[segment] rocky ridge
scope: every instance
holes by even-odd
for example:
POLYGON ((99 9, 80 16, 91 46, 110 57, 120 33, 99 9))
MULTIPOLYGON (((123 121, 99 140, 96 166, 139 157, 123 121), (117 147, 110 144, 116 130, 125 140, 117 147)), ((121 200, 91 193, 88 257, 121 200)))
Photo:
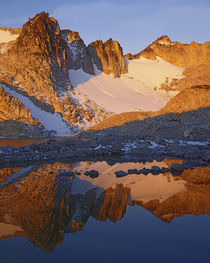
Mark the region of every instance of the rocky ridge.
MULTIPOLYGON (((81 57, 74 61, 72 52, 69 46, 65 39, 64 34, 71 41, 76 33, 71 31, 61 31, 57 22, 54 18, 50 18, 47 13, 40 13, 26 23, 19 32, 20 34, 16 40, 11 42, 6 51, 0 54, 0 61, 1 65, 0 72, 0 81, 8 85, 15 90, 20 93, 24 92, 27 97, 33 98, 43 104, 50 105, 54 111, 58 112, 67 124, 74 129, 75 125, 79 128, 84 127, 87 123, 96 122, 105 115, 102 109, 90 102, 85 103, 81 105, 71 98, 71 85, 69 79, 69 74, 68 70, 72 68, 76 69, 79 67, 78 62, 84 64, 83 68, 91 66, 93 70, 93 66, 91 60, 83 41, 78 39, 73 41, 76 45, 77 51, 83 55, 80 51, 81 48, 85 50, 90 63, 82 62, 81 57), (77 46, 79 40, 80 45, 77 46)), ((47 107, 45 110, 48 111, 47 107)))
POLYGON ((128 54, 124 57, 131 59, 137 59, 142 56, 146 58, 154 60, 158 57, 160 57, 169 62, 175 65, 182 67, 186 67, 193 66, 201 64, 208 64, 210 63, 208 58, 210 54, 210 42, 208 42, 201 44, 194 42, 189 43, 191 44, 184 44, 180 42, 175 41, 171 41, 168 36, 164 35, 156 40, 142 51, 135 55, 128 54))
MULTIPOLYGON (((76 128, 83 128, 101 120, 107 117, 110 113, 105 113, 103 109, 99 106, 90 101, 86 100, 82 105, 72 97, 72 87, 69 78, 69 70, 73 69, 76 70, 81 69, 85 72, 91 75, 95 75, 94 66, 93 58, 89 52, 88 48, 80 37, 78 33, 70 30, 61 30, 57 21, 46 13, 43 12, 30 19, 21 29, 13 30, 19 34, 16 40, 8 43, 5 51, 0 54, 0 82, 8 85, 18 92, 23 92, 29 98, 33 97, 38 102, 51 106, 53 110, 61 115, 66 123, 74 130, 76 128)), ((110 67, 109 72, 119 77, 125 70, 125 66, 121 48, 117 42, 109 40, 106 45, 109 54, 106 61, 110 60, 110 67), (111 62, 111 58, 115 53, 114 49, 120 57, 118 60, 117 55, 111 62), (121 73, 120 67, 124 67, 121 73)))
MULTIPOLYGON (((180 113, 183 111, 196 109, 200 107, 209 107, 208 97, 205 98, 205 94, 209 92, 203 88, 199 100, 195 89, 188 89, 194 85, 209 84, 209 72, 210 66, 208 58, 209 54, 209 42, 202 44, 193 43, 187 44, 172 41, 166 36, 159 38, 144 50, 136 55, 127 54, 125 57, 129 59, 136 59, 143 57, 153 60, 159 57, 177 66, 185 67, 184 78, 180 79, 174 79, 170 82, 166 80, 161 87, 165 93, 177 90, 182 91, 165 108, 155 113, 141 113, 121 114, 119 119, 115 115, 110 122, 109 117, 114 114, 110 111, 104 110, 104 108, 88 98, 80 100, 75 97, 74 87, 70 83, 71 71, 77 71, 88 74, 88 79, 102 72, 111 75, 115 78, 125 77, 128 70, 126 62, 124 58, 122 49, 119 43, 110 39, 103 43, 100 39, 86 46, 79 33, 69 30, 61 30, 57 20, 49 16, 49 14, 42 12, 31 19, 20 29, 10 29, 2 28, 1 30, 8 31, 12 34, 17 34, 17 39, 6 43, 6 47, 0 51, 0 83, 7 86, 11 90, 23 95, 42 110, 60 115, 64 123, 70 128, 71 133, 79 130, 88 128, 104 120, 102 124, 94 127, 93 129, 102 127, 106 128, 111 126, 114 121, 119 125, 129 120, 142 119, 160 114, 164 114, 172 111, 180 113), (186 97, 193 101, 193 106, 185 102, 186 97)), ((7 118, 2 116, 0 120, 17 120, 32 124, 31 118, 36 120, 37 116, 30 117, 30 109, 26 110, 25 104, 16 97, 12 103, 15 115, 7 114, 7 118), (24 119, 23 114, 27 117, 24 119)), ((6 106, 2 99, 2 111, 9 112, 6 106)), ((13 96, 11 91, 8 96, 13 96)), ((19 122, 13 122, 14 125, 19 122)), ((80 78, 80 74, 76 77, 80 78)))
POLYGON ((123 74, 127 73, 127 69, 123 55, 122 49, 120 45, 117 41, 112 41, 114 40, 110 39, 103 43, 101 40, 93 42, 88 46, 88 50, 92 58, 94 63, 96 64, 97 68, 107 74, 111 74, 115 77, 119 77, 123 74))
POLYGON ((208 58, 210 54, 210 42, 206 42, 203 44, 192 42, 189 44, 185 44, 175 41, 171 41, 168 36, 164 35, 156 40, 142 51, 135 55, 129 54, 125 55, 126 58, 131 59, 139 59, 140 57, 144 57, 152 60, 156 60, 159 57, 175 65, 185 68, 182 79, 174 79, 170 84, 166 81, 161 87, 167 91, 172 90, 177 90, 179 91, 192 86, 197 85, 209 85, 210 81, 209 77, 210 67, 210 62, 208 58))

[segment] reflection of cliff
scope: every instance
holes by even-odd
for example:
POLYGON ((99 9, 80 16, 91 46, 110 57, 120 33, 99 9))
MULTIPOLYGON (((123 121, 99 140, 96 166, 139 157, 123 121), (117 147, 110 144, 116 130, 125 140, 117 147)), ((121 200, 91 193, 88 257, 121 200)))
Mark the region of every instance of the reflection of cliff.
POLYGON ((105 221, 109 219, 114 222, 121 219, 124 215, 126 210, 126 207, 130 191, 129 192, 129 188, 125 187, 124 188, 122 184, 117 184, 114 188, 110 188, 103 193, 100 197, 99 201, 100 205, 101 205, 97 215, 95 217, 96 219, 101 221, 105 221))
POLYGON ((17 172, 22 168, 18 167, 16 168, 11 168, 13 169, 9 168, 4 168, 0 170, 0 184, 3 184, 7 178, 11 176, 15 173, 17 172))
POLYGON ((49 251, 59 242, 63 239, 63 235, 60 231, 60 227, 58 223, 62 221, 62 209, 60 210, 55 207, 54 197, 59 181, 56 176, 62 169, 66 171, 70 169, 69 165, 56 163, 52 165, 45 165, 39 168, 35 171, 31 171, 27 177, 12 185, 3 188, 0 193, 0 220, 3 222, 21 226, 27 238, 34 244, 45 250, 49 251), (9 222, 5 222, 5 218, 10 218, 9 222), (5 193, 11 193, 6 195, 5 199, 5 193))
POLYGON ((186 191, 178 193, 161 202, 158 200, 152 200, 144 203, 140 202, 132 202, 142 206, 147 209, 158 217, 166 222, 170 223, 175 217, 179 216, 183 216, 187 214, 192 214, 196 215, 205 214, 210 214, 210 167, 198 167, 193 170, 186 170, 181 174, 181 178, 187 181, 186 187, 186 191))
MULTIPOLYGON (((98 178, 90 178, 86 176, 87 180, 83 179, 83 174, 74 177, 70 170, 79 170, 80 164, 75 166, 71 164, 54 163, 49 165, 46 164, 41 167, 32 167, 27 176, 23 177, 7 185, 0 190, 0 238, 25 235, 29 241, 43 250, 48 252, 53 250, 55 246, 60 244, 63 240, 65 233, 73 233, 82 230, 91 215, 97 220, 104 221, 108 219, 114 222, 121 219, 124 216, 128 202, 131 205, 135 204, 140 205, 147 209, 158 217, 166 222, 171 222, 174 217, 192 213, 196 215, 205 213, 210 214, 210 201, 209 167, 184 171, 180 178, 175 179, 169 174, 155 176, 151 175, 146 176, 138 182, 140 175, 133 174, 126 176, 124 182, 122 178, 117 178, 118 182, 111 180, 107 174, 101 175, 101 171, 98 178), (154 195, 154 189, 160 189, 160 185, 156 183, 164 182, 165 193, 165 198, 157 198, 158 194, 154 195), (95 179, 99 181, 108 180, 105 187, 93 183, 95 179), (170 184, 176 185, 171 194, 167 193, 170 184), (179 188, 179 181, 182 185, 183 178, 186 183, 185 188, 179 188), (150 200, 149 198, 149 188, 144 192, 148 181, 150 184, 150 200), (4 233, 1 233, 1 228, 4 228, 4 233), (73 187, 74 184, 78 184, 77 188, 73 187), (79 185, 80 192, 77 191, 79 185)), ((5 178, 14 176, 16 174, 22 172, 20 168, 11 170, 6 168, 0 171, 2 181, 1 184, 5 182, 5 178)), ((126 164, 116 164, 117 169, 126 164)), ((162 188, 160 192, 163 197, 164 195, 162 188)), ((108 168, 110 174, 114 171, 108 168)), ((83 162, 81 167, 86 167, 83 162)), ((86 165, 93 165, 92 162, 86 165)), ((95 165, 99 167, 100 163, 95 165)), ((103 170, 105 165, 103 162, 103 170)))
MULTIPOLYGON (((71 195, 72 178, 69 172, 71 165, 58 163, 51 165, 45 165, 33 171, 26 177, 16 183, 8 185, 1 189, 0 194, 0 221, 14 230, 4 235, 0 233, 0 237, 6 237, 21 235, 24 233, 28 240, 36 246, 40 247, 43 251, 52 251, 55 246, 60 244, 63 240, 65 232, 75 232, 81 230, 87 221, 89 216, 93 216, 99 220, 104 220, 109 219, 113 221, 120 220, 124 214, 128 196, 128 190, 121 185, 109 189, 104 193, 102 192, 97 198, 96 191, 96 187, 94 187, 83 195, 81 194, 71 195)), ((2 169, 1 173, 8 173, 8 169, 2 169)), ((9 173, 12 174, 11 170, 9 173)))

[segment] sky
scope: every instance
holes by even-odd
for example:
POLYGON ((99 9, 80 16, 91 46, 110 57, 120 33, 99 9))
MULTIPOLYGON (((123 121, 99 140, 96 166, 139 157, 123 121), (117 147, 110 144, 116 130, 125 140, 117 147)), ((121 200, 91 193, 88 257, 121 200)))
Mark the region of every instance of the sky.
POLYGON ((129 52, 134 54, 139 52, 159 37, 163 35, 168 35, 171 40, 186 43, 193 41, 202 43, 210 40, 210 0, 38 0, 34 1, 22 0, 0 0, 0 27, 20 27, 31 17, 42 11, 48 12, 52 16, 58 20, 61 29, 69 29, 79 32, 81 36, 86 44, 99 39, 105 41, 111 38, 118 41, 121 45, 125 54, 129 52))

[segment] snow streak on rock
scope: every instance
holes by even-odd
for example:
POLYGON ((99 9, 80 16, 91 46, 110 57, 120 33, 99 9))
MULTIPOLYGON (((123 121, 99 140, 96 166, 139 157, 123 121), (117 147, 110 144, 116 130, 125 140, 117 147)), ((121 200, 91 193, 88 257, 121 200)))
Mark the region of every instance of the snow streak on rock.
POLYGON ((42 123, 44 127, 48 130, 55 130, 57 134, 57 136, 69 136, 73 134, 73 133, 70 129, 67 123, 65 123, 62 117, 57 113, 52 114, 52 113, 44 111, 33 103, 30 99, 25 96, 22 95, 13 90, 12 90, 4 85, 2 85, 2 86, 6 92, 10 94, 14 97, 20 100, 24 105, 26 107, 30 110, 31 114, 33 117, 38 119, 40 123, 42 123))

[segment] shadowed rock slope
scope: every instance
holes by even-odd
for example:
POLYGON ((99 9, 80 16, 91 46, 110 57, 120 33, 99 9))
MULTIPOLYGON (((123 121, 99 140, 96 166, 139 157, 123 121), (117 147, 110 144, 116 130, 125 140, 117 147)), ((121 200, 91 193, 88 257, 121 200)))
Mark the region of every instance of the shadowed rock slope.
MULTIPOLYGON (((127 122, 119 126, 115 126, 107 128, 100 127, 100 130, 97 126, 94 131, 89 131, 85 133, 81 133, 79 136, 82 138, 89 138, 93 137, 100 138, 103 134, 104 138, 108 138, 113 135, 120 136, 126 136, 129 138, 135 138, 136 136, 142 138, 149 136, 156 138, 176 138, 183 139, 188 137, 195 140, 206 139, 210 138, 210 107, 209 107, 191 111, 187 111, 180 114, 178 113, 168 113, 160 115, 149 117, 145 119, 139 119, 131 122, 127 122)), ((141 117, 143 118, 142 115, 138 115, 141 117)), ((110 124, 108 122, 107 126, 110 124)))

